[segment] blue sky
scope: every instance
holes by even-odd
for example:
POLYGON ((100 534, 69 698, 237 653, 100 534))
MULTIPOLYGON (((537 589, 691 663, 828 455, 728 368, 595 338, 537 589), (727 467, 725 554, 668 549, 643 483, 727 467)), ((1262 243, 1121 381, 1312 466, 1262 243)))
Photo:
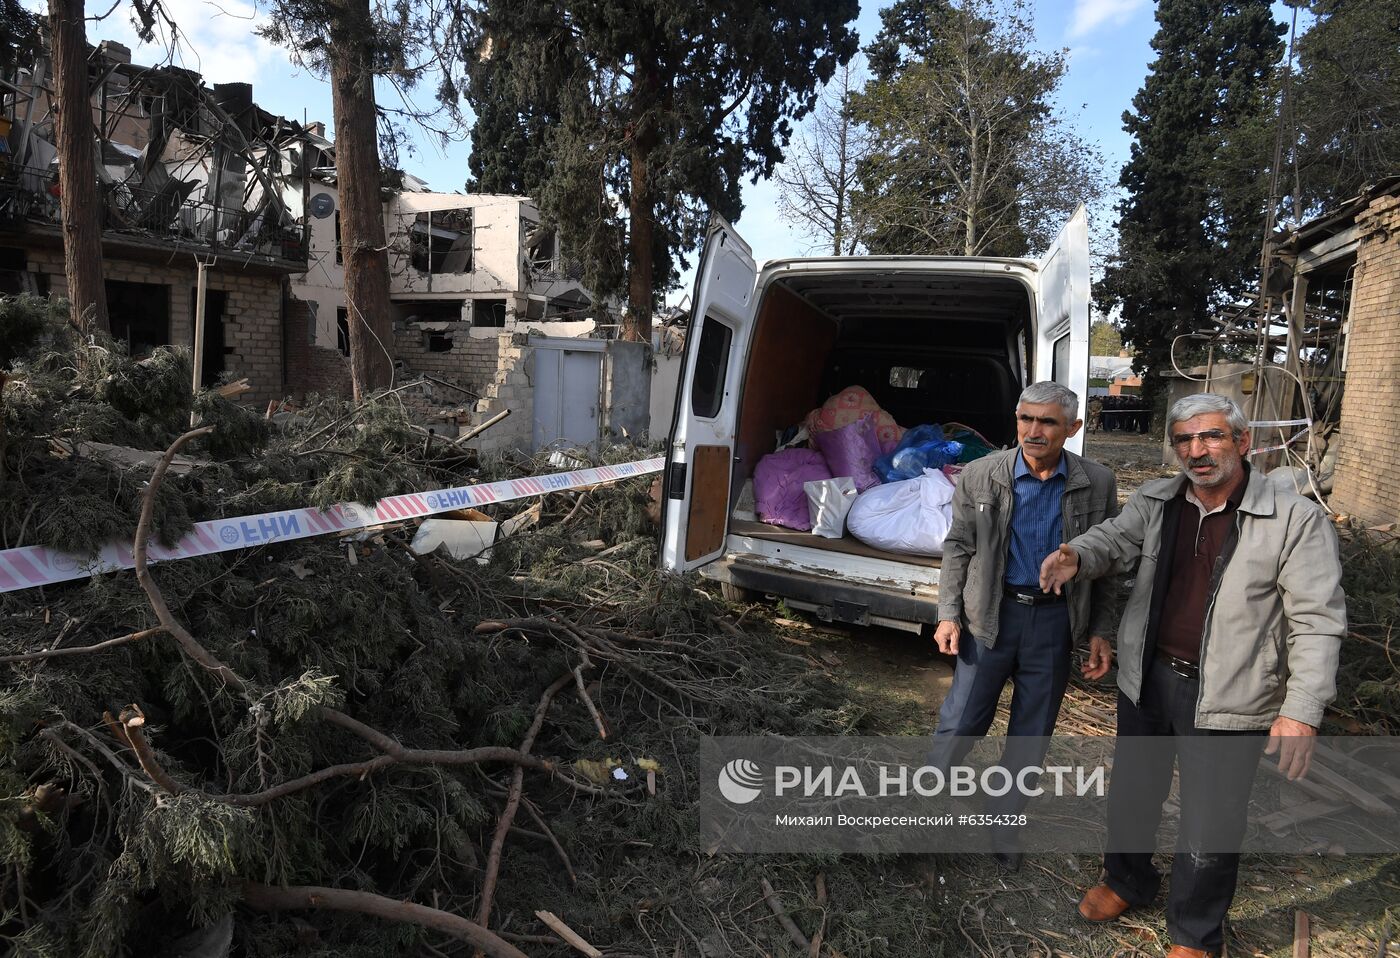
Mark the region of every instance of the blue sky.
MULTIPOLYGON (((1110 182, 1128 156, 1129 139, 1122 130, 1121 117, 1145 76, 1152 53, 1149 42, 1155 28, 1152 0, 1041 0, 1034 11, 1038 46, 1069 49, 1069 70, 1061 91, 1061 104, 1071 114, 1081 134, 1102 150, 1110 182)), ((176 63, 202 72, 208 82, 251 81, 256 101, 265 109, 296 119, 324 120, 332 127, 329 84, 290 63, 286 52, 259 39, 252 30, 260 15, 249 0, 165 0, 184 36, 173 54, 176 63)), ((778 218, 775 190, 771 181, 744 185, 745 211, 736 224, 760 259, 803 254, 813 247, 812 240, 792 230, 778 218)), ((421 137, 416 156, 404 157, 403 165, 441 191, 463 190, 467 175, 468 144, 458 142, 444 146, 421 137)), ((90 26, 90 40, 113 38, 132 46, 134 60, 147 64, 164 60, 165 45, 140 46, 125 18, 126 3, 111 18, 90 26)), ((879 31, 878 3, 864 7, 856 25, 863 46, 879 31)), ((393 104, 397 93, 383 87, 380 102, 393 104)), ((102 0, 89 0, 89 13, 106 8, 102 0)), ((416 99, 428 103, 431 91, 421 88, 416 99)), ((674 302, 690 284, 687 276, 681 291, 667 298, 674 302)))

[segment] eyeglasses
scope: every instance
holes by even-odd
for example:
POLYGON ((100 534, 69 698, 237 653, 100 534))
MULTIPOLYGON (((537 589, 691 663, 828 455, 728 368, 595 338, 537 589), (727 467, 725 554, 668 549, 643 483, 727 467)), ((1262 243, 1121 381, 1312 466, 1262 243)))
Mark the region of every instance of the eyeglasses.
POLYGON ((1174 434, 1171 440, 1172 446, 1178 450, 1188 449, 1192 444, 1194 440, 1199 439, 1206 447, 1215 448, 1221 447, 1234 440, 1232 434, 1217 430, 1207 430, 1195 433, 1174 434))

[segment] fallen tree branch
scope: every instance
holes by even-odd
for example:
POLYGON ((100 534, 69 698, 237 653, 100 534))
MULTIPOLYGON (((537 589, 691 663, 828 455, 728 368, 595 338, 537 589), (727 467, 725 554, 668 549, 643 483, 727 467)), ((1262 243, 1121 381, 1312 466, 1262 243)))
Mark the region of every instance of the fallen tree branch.
POLYGON ((246 684, 237 674, 200 643, 178 621, 169 608, 149 569, 147 556, 156 494, 172 461, 181 448, 190 441, 214 432, 214 427, 206 426, 188 431, 176 439, 166 451, 157 465, 143 494, 140 514, 133 547, 133 561, 135 574, 162 627, 174 637, 186 654, 204 668, 217 676, 224 686, 240 693, 247 693, 246 684))
POLYGON ((527 958, 524 952, 478 924, 446 911, 367 892, 312 886, 277 887, 244 880, 241 884, 242 899, 248 906, 265 911, 315 909, 359 913, 394 921, 406 922, 446 933, 467 942, 493 958, 527 958))
POLYGON ((93 653, 139 640, 168 631, 164 626, 161 626, 132 633, 89 645, 72 647, 46 649, 34 652, 0 656, 0 665, 93 653))
POLYGON ((761 878, 761 885, 764 899, 772 912, 793 942, 799 949, 805 952, 810 949, 810 942, 787 913, 786 909, 772 886, 766 878, 761 878))
MULTIPOLYGON (((497 824, 487 859, 478 912, 477 921, 483 928, 488 927, 501 861, 505 840, 519 807, 523 789, 523 768, 517 767, 513 774, 505 807, 497 824)), ((543 692, 532 721, 520 748, 522 754, 528 755, 543 725, 549 706, 557 692, 573 681, 576 671, 570 671, 559 677, 543 692)))
POLYGON ((563 940, 573 948, 589 958, 602 958, 603 953, 584 939, 561 919, 549 911, 540 910, 535 913, 537 918, 545 924, 563 940))
POLYGON ((498 761, 547 770, 554 769, 550 763, 509 748, 489 746, 455 752, 429 751, 421 752, 433 757, 422 761, 418 757, 420 750, 398 748, 400 755, 382 754, 366 761, 328 766, 306 775, 254 793, 212 793, 182 785, 164 770, 143 734, 144 717, 134 706, 122 712, 122 729, 136 754, 142 769, 156 784, 171 794, 193 793, 208 800, 243 807, 257 807, 336 777, 362 777, 379 769, 395 765, 459 765, 498 761))

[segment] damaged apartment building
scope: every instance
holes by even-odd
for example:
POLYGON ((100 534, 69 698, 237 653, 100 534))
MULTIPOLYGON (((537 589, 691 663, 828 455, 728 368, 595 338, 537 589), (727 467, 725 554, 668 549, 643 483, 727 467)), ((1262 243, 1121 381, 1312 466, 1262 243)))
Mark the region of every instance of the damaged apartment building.
MULTIPOLYGON (((450 433, 510 409, 512 414, 479 442, 483 448, 536 449, 559 437, 584 442, 599 435, 612 365, 626 349, 595 338, 594 303, 579 281, 579 272, 561 256, 554 233, 540 225, 540 212, 529 198, 508 195, 435 193, 417 178, 403 173, 397 189, 384 191, 384 212, 395 336, 393 350, 400 380, 423 382, 404 397, 427 422, 450 433), (544 387, 536 405, 536 382, 544 387), (564 357, 558 342, 572 347, 564 357)), ((349 348, 334 150, 317 123, 307 132, 326 164, 311 168, 308 182, 309 254, 306 273, 291 278, 289 353, 301 371, 293 380, 321 392, 343 367, 349 348)))
MULTIPOLYGON (((348 343, 334 148, 321 123, 300 124, 259 108, 248 83, 208 84, 188 69, 134 65, 126 48, 109 40, 92 50, 89 60, 103 231, 104 274, 113 335, 137 354, 163 344, 192 344, 198 267, 205 264, 207 287, 201 381, 248 379, 247 402, 349 391, 348 343)), ((612 382, 619 376, 632 385, 645 361, 626 348, 598 340, 591 301, 529 198, 436 193, 412 175, 397 174, 397 185, 383 193, 399 382, 422 381, 406 395, 423 417, 450 434, 510 408, 511 418, 489 432, 482 446, 534 449, 561 438, 587 443, 613 424, 612 382)), ((57 179, 51 62, 43 55, 0 81, 0 293, 66 293, 57 179)))
MULTIPOLYGON (((104 277, 112 334, 138 354, 160 344, 191 344, 198 263, 207 265, 206 331, 200 363, 204 383, 227 377, 248 379, 247 401, 268 401, 284 394, 282 316, 286 278, 307 268, 303 202, 303 135, 299 125, 257 108, 248 84, 205 85, 194 72, 170 66, 154 68, 133 65, 126 47, 105 41, 89 57, 94 123, 98 139, 95 175, 100 185, 104 277)), ((54 100, 50 60, 43 56, 2 80, 0 130, 5 146, 0 162, 0 293, 66 294, 54 127, 54 100)))

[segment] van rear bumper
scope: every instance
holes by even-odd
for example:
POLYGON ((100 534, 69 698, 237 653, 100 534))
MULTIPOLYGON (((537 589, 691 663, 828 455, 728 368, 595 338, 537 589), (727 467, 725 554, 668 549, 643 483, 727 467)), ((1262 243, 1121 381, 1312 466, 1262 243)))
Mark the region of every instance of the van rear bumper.
POLYGON ((700 571, 704 576, 742 588, 814 605, 819 617, 827 621, 868 624, 872 617, 914 623, 936 623, 938 619, 938 603, 936 599, 872 585, 851 583, 825 576, 779 568, 741 559, 729 554, 703 567, 700 571))

